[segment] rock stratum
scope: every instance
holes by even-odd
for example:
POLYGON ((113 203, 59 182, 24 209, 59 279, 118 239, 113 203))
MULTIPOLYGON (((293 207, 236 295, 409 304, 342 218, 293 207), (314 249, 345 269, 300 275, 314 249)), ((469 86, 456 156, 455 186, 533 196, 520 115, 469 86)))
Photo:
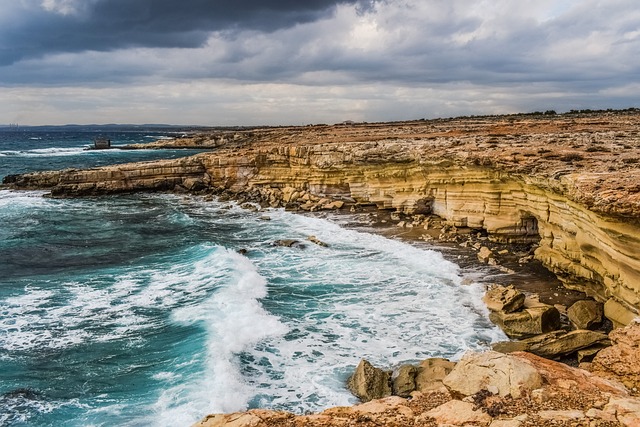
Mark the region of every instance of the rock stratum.
POLYGON ((128 164, 90 169, 41 172, 4 177, 4 187, 19 189, 50 189, 52 196, 80 196, 128 192, 169 190, 229 192, 238 195, 249 195, 270 205, 312 210, 321 206, 371 205, 408 214, 431 213, 440 216, 452 226, 486 230, 491 240, 502 242, 540 242, 534 256, 559 277, 567 287, 582 291, 604 304, 604 314, 618 326, 627 324, 640 313, 640 112, 635 109, 626 111, 555 115, 517 115, 332 126, 325 125, 241 130, 230 133, 192 136, 174 141, 177 146, 204 145, 215 147, 211 151, 182 159, 128 164))

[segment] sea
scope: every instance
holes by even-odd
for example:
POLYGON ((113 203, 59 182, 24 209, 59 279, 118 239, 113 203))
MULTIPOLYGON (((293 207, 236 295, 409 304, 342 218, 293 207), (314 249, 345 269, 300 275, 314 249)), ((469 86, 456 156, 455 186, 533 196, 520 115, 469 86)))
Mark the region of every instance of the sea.
MULTIPOLYGON (((273 208, 252 213, 232 202, 206 199, 198 196, 154 193, 68 199, 49 199, 44 191, 0 190, 0 426, 188 426, 210 413, 269 408, 302 414, 357 402, 344 384, 362 358, 388 369, 430 357, 460 358, 467 350, 481 350, 506 337, 487 320, 487 312, 481 300, 483 286, 467 279, 465 269, 446 259, 437 246, 388 238, 361 227, 349 227, 348 215, 307 216, 273 208), (296 239, 304 244, 293 248, 274 245, 277 239, 296 239), (323 247, 306 240, 313 235, 329 246, 323 247)), ((193 155, 193 150, 84 150, 97 135, 110 137, 115 146, 172 137, 176 130, 152 128, 110 129, 62 128, 0 128, 0 176, 39 170, 77 168, 193 155)))

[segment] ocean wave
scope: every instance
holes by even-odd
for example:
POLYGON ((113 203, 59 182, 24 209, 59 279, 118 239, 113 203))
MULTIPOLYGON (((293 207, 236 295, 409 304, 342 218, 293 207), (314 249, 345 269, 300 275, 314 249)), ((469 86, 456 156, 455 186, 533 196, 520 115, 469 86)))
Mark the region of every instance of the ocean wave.
POLYGON ((56 147, 36 149, 28 150, 12 150, 0 151, 0 156, 22 156, 26 157, 35 156, 71 156, 81 154, 87 151, 86 150, 87 146, 83 146, 79 147, 56 147))
POLYGON ((259 300, 267 296, 267 283, 250 260, 230 250, 222 250, 213 263, 196 263, 195 271, 210 271, 222 272, 225 277, 225 285, 200 304, 178 308, 172 313, 172 318, 177 324, 200 325, 206 330, 206 339, 205 371, 198 373, 196 381, 186 381, 164 390, 154 406, 154 412, 159 413, 159 419, 153 422, 159 425, 191 424, 197 420, 198 414, 210 412, 227 412, 246 408, 255 393, 254 387, 245 381, 238 358, 239 353, 249 350, 266 338, 283 335, 289 330, 277 317, 267 312, 261 304, 259 300))
POLYGON ((217 248, 198 246, 175 256, 183 261, 168 267, 161 265, 152 265, 145 269, 120 273, 113 277, 112 272, 104 272, 86 280, 63 283, 54 294, 51 290, 35 287, 27 287, 21 295, 4 298, 0 312, 0 347, 13 355, 38 349, 42 351, 68 348, 89 342, 100 342, 139 338, 141 331, 157 327, 157 317, 147 310, 165 310, 206 297, 217 280, 207 271, 198 271, 191 263, 196 256, 208 261, 216 257, 217 248))

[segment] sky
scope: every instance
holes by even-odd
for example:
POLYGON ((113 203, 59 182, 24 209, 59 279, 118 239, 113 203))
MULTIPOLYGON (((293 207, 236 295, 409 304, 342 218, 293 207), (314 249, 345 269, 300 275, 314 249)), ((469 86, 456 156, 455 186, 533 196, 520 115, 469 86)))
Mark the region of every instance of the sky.
POLYGON ((21 125, 113 123, 161 123, 191 125, 296 125, 340 122, 347 120, 368 122, 554 110, 625 108, 640 106, 640 4, 635 0, 129 0, 0 0, 0 124, 17 123, 21 125))

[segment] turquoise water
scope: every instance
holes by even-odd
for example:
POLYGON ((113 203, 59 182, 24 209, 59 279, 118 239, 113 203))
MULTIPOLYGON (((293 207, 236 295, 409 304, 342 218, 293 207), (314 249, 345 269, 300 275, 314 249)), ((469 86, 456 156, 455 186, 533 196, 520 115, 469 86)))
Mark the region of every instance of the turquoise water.
MULTIPOLYGON (((301 413, 355 402, 343 384, 362 356, 384 367, 433 356, 458 358, 465 350, 483 348, 503 337, 486 319, 479 285, 462 285, 462 271, 435 251, 343 227, 339 217, 329 220, 274 210, 252 213, 227 203, 208 202, 199 197, 152 194, 65 200, 44 199, 41 192, 17 192, 0 190, 0 415, 0 425, 33 426, 189 425, 209 413, 259 407, 283 409, 301 413), (303 249, 272 246, 274 240, 286 238, 305 240, 311 234, 330 245, 326 248, 309 243, 303 249), (236 253, 246 248, 246 256, 236 253)), ((17 169, 0 158, 0 169, 17 169)))

